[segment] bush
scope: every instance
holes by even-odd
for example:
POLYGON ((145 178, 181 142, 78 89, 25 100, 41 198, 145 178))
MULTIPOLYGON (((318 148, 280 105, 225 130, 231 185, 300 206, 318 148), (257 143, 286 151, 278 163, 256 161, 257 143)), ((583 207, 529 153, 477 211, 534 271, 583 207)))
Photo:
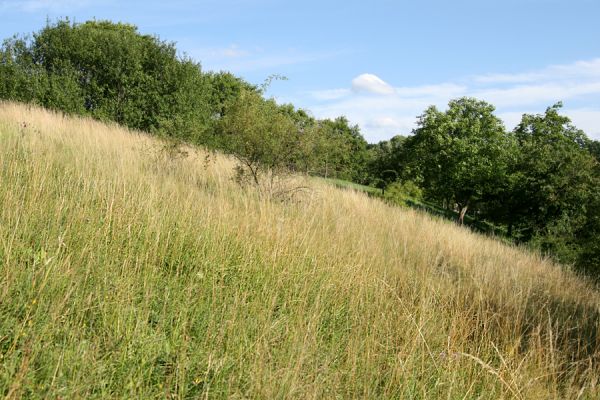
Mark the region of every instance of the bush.
POLYGON ((387 186, 384 192, 383 196, 386 201, 392 204, 403 206, 406 205, 406 200, 417 201, 422 200, 423 196, 422 189, 416 185, 413 181, 407 180, 402 182, 398 181, 392 183, 387 186))

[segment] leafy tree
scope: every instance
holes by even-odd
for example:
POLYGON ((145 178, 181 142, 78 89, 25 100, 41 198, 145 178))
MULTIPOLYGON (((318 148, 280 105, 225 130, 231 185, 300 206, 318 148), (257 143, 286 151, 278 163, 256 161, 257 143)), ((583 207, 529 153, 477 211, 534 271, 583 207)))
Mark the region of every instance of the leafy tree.
POLYGON ((234 75, 231 72, 210 72, 206 74, 206 78, 210 91, 210 97, 209 99, 210 107, 213 113, 212 117, 215 119, 222 117, 225 113, 227 105, 232 102, 235 98, 239 97, 242 91, 252 91, 259 92, 259 89, 255 86, 234 75))
POLYGON ((348 180, 362 183, 366 181, 368 176, 367 169, 368 154, 366 141, 361 134, 358 125, 352 126, 345 117, 339 117, 334 120, 326 119, 318 121, 318 128, 316 132, 315 145, 315 153, 318 157, 315 164, 315 170, 316 174, 321 176, 348 180))
POLYGON ((290 155, 294 158, 289 160, 288 165, 295 172, 309 174, 315 169, 323 155, 319 151, 318 143, 321 139, 318 121, 306 111, 302 109, 297 109, 291 104, 284 104, 279 106, 279 111, 290 118, 293 122, 298 135, 297 150, 290 155))
POLYGON ((407 157, 404 145, 406 141, 406 137, 400 135, 396 135, 387 141, 383 141, 368 146, 369 156, 368 166, 369 182, 382 190, 384 195, 387 187, 391 184, 408 176, 407 171, 407 157))
POLYGON ((418 126, 413 136, 407 139, 406 150, 411 157, 412 174, 421 182, 427 196, 437 201, 456 204, 459 212, 458 221, 462 224, 468 209, 476 205, 487 196, 493 195, 497 191, 506 175, 512 146, 510 138, 505 132, 502 122, 493 113, 495 108, 486 102, 471 98, 462 98, 450 101, 448 110, 443 113, 433 106, 429 108, 419 117, 418 126))
POLYGON ((4 41, 0 53, 0 98, 31 102, 51 108, 63 110, 72 113, 83 113, 83 96, 77 81, 77 72, 72 68, 64 68, 61 75, 50 74, 41 66, 35 63, 32 51, 25 39, 14 37, 4 41))
POLYGON ((218 126, 219 132, 225 139, 226 150, 235 156, 239 160, 238 178, 242 179, 247 175, 256 185, 260 185, 261 176, 268 171, 275 172, 293 169, 293 160, 298 158, 297 152, 303 148, 301 144, 302 136, 293 119, 287 114, 272 100, 265 100, 255 91, 242 90, 226 107, 224 115, 220 120, 218 126))
POLYGON ((600 161, 600 141, 590 139, 587 144, 587 147, 589 151, 599 163, 600 161))
POLYGON ((153 36, 140 34, 133 25, 103 21, 89 21, 82 24, 73 24, 68 20, 61 20, 44 28, 33 36, 31 40, 15 38, 4 43, 0 57, 0 71, 2 84, 0 91, 2 98, 33 102, 70 113, 84 113, 100 119, 109 119, 133 128, 176 136, 182 139, 201 142, 208 125, 210 115, 207 85, 199 66, 188 58, 178 58, 174 44, 161 41, 153 36))
POLYGON ((591 221, 590 207, 597 202, 598 184, 597 162, 586 148, 588 140, 583 132, 572 125, 568 117, 558 114, 562 104, 558 103, 548 108, 544 114, 533 115, 525 114, 515 131, 520 150, 512 171, 514 186, 511 192, 512 223, 518 227, 520 240, 525 241, 533 240, 541 249, 552 253, 565 262, 577 262, 581 249, 578 237, 585 236, 585 230, 595 229, 590 225, 591 221))
POLYGON ((600 281, 600 242, 598 239, 600 236, 600 172, 597 165, 595 177, 595 186, 594 186, 586 208, 586 214, 584 223, 577 232, 576 240, 579 248, 575 265, 583 272, 599 281, 600 281))
POLYGON ((389 175, 395 175, 394 181, 395 180, 402 175, 406 167, 407 162, 404 146, 406 140, 405 136, 397 135, 386 141, 382 141, 376 144, 369 145, 368 149, 370 153, 370 158, 368 168, 370 175, 374 178, 383 178, 387 171, 393 171, 394 173, 389 175))

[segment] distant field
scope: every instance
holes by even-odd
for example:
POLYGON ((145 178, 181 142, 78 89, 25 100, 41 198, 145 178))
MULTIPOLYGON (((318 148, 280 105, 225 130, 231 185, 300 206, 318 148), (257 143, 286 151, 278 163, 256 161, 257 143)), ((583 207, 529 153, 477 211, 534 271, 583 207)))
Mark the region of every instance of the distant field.
POLYGON ((561 399, 599 399, 600 355, 600 295, 590 285, 550 261, 408 208, 391 207, 358 191, 340 190, 325 182, 297 179, 310 188, 292 201, 271 201, 251 188, 241 189, 232 179, 234 162, 222 155, 207 162, 203 151, 190 149, 187 157, 170 157, 160 142, 148 136, 85 119, 71 119, 39 109, 0 103, 0 391, 6 399, 35 398, 236 398, 561 399))

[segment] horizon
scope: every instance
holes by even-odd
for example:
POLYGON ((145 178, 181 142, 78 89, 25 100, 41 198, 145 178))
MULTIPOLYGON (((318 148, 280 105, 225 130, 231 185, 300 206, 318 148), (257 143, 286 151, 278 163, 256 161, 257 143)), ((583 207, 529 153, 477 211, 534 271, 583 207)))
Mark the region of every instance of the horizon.
POLYGON ((371 143, 410 133, 419 115, 431 104, 444 110, 449 100, 467 95, 492 103, 508 129, 515 127, 523 113, 543 113, 546 108, 562 100, 563 112, 591 138, 600 139, 600 47, 595 40, 600 30, 594 19, 600 14, 600 5, 590 0, 579 0, 566 3, 554 0, 513 0, 483 4, 471 0, 448 3, 433 1, 422 4, 401 5, 388 1, 365 4, 358 2, 307 2, 292 5, 272 0, 187 1, 179 0, 167 3, 133 1, 121 6, 114 0, 82 1, 0 0, 0 15, 5 22, 0 29, 3 39, 19 34, 29 34, 43 28, 47 21, 67 17, 76 22, 94 19, 126 22, 137 26, 142 33, 156 35, 163 40, 176 42, 178 50, 201 64, 204 70, 227 70, 257 85, 273 73, 289 78, 284 82, 273 82, 266 95, 307 110, 319 118, 347 117, 351 123, 358 124, 364 137, 371 143))

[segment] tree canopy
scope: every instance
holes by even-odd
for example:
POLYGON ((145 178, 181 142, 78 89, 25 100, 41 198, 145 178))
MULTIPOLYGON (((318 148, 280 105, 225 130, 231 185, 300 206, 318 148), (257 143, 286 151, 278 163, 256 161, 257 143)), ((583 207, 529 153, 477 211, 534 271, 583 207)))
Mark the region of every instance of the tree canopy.
POLYGON ((579 249, 577 238, 581 229, 587 222, 588 211, 598 195, 599 177, 596 168, 598 163, 586 148, 587 138, 583 132, 572 125, 568 117, 558 114, 562 105, 558 103, 546 110, 544 114, 533 115, 525 114, 515 131, 520 150, 511 171, 513 176, 511 223, 519 228, 520 240, 525 241, 535 239, 543 250, 562 255, 563 260, 569 262, 577 262, 579 249))
POLYGON ((418 121, 418 127, 407 141, 406 150, 411 156, 415 177, 422 185, 429 197, 442 201, 453 201, 459 207, 459 222, 462 223, 468 208, 477 204, 483 197, 495 192, 506 175, 512 143, 499 118, 494 115, 494 107, 488 103, 471 98, 462 98, 450 101, 447 112, 441 112, 434 107, 428 108, 418 121))
POLYGON ((0 88, 0 98, 34 102, 43 106, 77 114, 88 114, 99 119, 115 121, 132 128, 153 132, 160 132, 198 142, 206 130, 210 115, 207 100, 210 93, 199 65, 186 57, 178 57, 174 44, 162 41, 154 36, 140 34, 134 25, 104 21, 90 21, 80 24, 75 24, 66 19, 49 24, 30 39, 16 37, 5 42, 0 53, 0 73, 3 78, 0 88))

